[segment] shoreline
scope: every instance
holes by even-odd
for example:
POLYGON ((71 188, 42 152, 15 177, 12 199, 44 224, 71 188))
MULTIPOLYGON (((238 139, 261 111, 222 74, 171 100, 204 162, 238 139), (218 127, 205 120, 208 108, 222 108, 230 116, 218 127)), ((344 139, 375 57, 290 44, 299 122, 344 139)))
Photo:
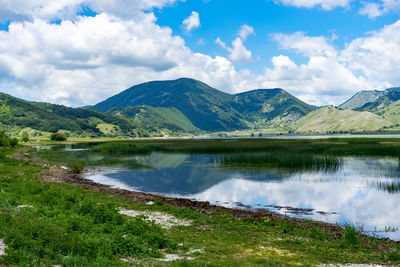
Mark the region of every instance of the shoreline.
MULTIPOLYGON (((39 178, 45 182, 49 182, 66 184, 96 192, 104 192, 111 196, 119 196, 133 201, 139 203, 145 203, 153 201, 160 200, 165 204, 183 208, 189 208, 208 215, 217 212, 224 212, 237 218, 246 219, 252 219, 267 218, 289 223, 293 223, 298 226, 306 223, 315 226, 321 227, 330 232, 335 236, 341 236, 344 230, 342 226, 335 224, 325 222, 302 218, 287 216, 271 211, 264 209, 254 209, 252 210, 236 208, 229 208, 213 204, 207 201, 201 201, 185 198, 173 197, 160 194, 140 192, 117 188, 107 185, 101 184, 85 178, 80 174, 72 174, 59 166, 53 164, 49 169, 44 171, 39 174, 39 178)), ((374 237, 367 234, 358 232, 357 234, 369 238, 378 239, 393 244, 400 244, 400 241, 396 241, 389 238, 384 238, 374 237)))

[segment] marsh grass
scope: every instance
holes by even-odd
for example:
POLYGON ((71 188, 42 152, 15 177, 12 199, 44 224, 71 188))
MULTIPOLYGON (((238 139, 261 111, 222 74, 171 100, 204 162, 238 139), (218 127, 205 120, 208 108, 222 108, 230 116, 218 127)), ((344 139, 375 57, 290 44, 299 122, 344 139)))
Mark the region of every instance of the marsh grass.
POLYGON ((368 139, 337 139, 315 140, 282 140, 260 139, 228 139, 226 140, 153 140, 149 141, 145 140, 121 142, 115 142, 103 143, 92 146, 91 150, 97 152, 115 154, 147 154, 153 151, 179 153, 204 154, 236 153, 255 152, 280 153, 283 154, 309 154, 335 156, 383 156, 400 157, 400 140, 385 140, 390 144, 381 144, 382 140, 368 139))
POLYGON ((225 155, 221 155, 219 159, 219 164, 226 167, 232 166, 245 165, 249 166, 249 165, 261 167, 263 166, 267 166, 300 170, 317 170, 332 171, 336 170, 340 167, 341 163, 340 159, 336 157, 332 156, 323 155, 299 154, 289 154, 277 153, 275 154, 263 154, 259 155, 253 154, 241 154, 225 155))
POLYGON ((390 182, 392 183, 386 182, 380 182, 376 184, 376 187, 380 189, 390 193, 395 194, 400 192, 400 182, 390 182))

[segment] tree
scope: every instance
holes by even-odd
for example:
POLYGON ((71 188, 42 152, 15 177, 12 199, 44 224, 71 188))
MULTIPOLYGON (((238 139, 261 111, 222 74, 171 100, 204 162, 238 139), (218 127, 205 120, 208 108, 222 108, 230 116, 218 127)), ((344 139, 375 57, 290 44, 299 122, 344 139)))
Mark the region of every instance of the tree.
POLYGON ((63 141, 67 140, 67 138, 64 134, 60 133, 53 133, 52 135, 51 133, 50 139, 53 141, 63 141))

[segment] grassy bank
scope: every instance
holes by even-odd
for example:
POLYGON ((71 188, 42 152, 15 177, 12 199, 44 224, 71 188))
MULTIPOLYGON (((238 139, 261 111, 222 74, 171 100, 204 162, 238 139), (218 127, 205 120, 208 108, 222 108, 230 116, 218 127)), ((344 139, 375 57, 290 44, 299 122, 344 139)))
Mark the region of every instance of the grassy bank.
POLYGON ((0 148, 0 238, 7 245, 6 254, 0 257, 0 262, 12 266, 103 266, 153 265, 191 266, 296 266, 300 265, 311 266, 323 263, 373 263, 396 264, 400 263, 400 245, 388 240, 380 240, 357 234, 354 227, 348 226, 343 230, 323 224, 280 218, 266 214, 261 216, 240 216, 224 211, 215 211, 203 206, 180 207, 169 204, 163 200, 154 200, 152 205, 118 194, 113 194, 101 189, 95 191, 53 181, 40 179, 39 172, 48 171, 48 167, 15 159, 11 159, 6 156, 15 153, 12 149, 0 148), (119 207, 138 212, 160 212, 174 216, 179 220, 190 221, 189 226, 177 225, 165 230, 158 224, 145 220, 145 215, 134 218, 119 213, 119 207), (172 262, 160 261, 172 255, 178 260, 172 262))

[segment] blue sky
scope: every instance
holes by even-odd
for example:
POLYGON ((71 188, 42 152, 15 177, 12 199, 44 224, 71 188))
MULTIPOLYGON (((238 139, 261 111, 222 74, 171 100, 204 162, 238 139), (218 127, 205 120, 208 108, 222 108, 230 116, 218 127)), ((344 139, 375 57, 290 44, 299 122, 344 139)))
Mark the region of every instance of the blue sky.
MULTIPOLYGON (((368 32, 381 29, 383 26, 391 24, 398 20, 398 15, 394 13, 372 19, 367 16, 358 14, 363 5, 359 2, 352 2, 349 8, 338 8, 328 11, 318 8, 299 8, 277 4, 272 1, 261 0, 241 1, 232 1, 214 0, 210 1, 198 0, 189 0, 185 2, 178 2, 171 6, 156 10, 157 24, 171 28, 175 34, 184 38, 187 44, 193 51, 213 55, 225 55, 229 54, 219 46, 215 44, 215 40, 219 37, 227 43, 232 42, 237 35, 238 29, 245 24, 253 27, 256 34, 248 38, 246 45, 255 55, 261 58, 254 63, 246 66, 240 65, 240 67, 249 68, 255 71, 260 71, 265 67, 271 67, 270 59, 277 54, 282 53, 275 41, 269 35, 275 33, 290 33, 301 31, 313 36, 319 36, 336 37, 332 44, 340 49, 348 42, 358 37, 365 36, 368 32), (182 26, 182 21, 190 15, 193 10, 200 14, 201 26, 195 29, 188 34, 182 26), (198 44, 201 39, 205 43, 198 44)), ((292 57, 296 58, 296 62, 304 63, 307 59, 293 52, 286 52, 292 57)))
POLYGON ((216 88, 229 93, 235 93, 260 88, 283 88, 308 103, 318 105, 339 104, 360 90, 381 89, 400 85, 400 44, 399 0, 358 1, 354 0, 253 0, 249 1, 207 0, 121 0, 117 1, 95 0, 26 0, 22 1, 0 0, 0 90, 24 99, 78 106, 96 103, 135 84, 149 81, 188 77, 201 80, 216 88))

